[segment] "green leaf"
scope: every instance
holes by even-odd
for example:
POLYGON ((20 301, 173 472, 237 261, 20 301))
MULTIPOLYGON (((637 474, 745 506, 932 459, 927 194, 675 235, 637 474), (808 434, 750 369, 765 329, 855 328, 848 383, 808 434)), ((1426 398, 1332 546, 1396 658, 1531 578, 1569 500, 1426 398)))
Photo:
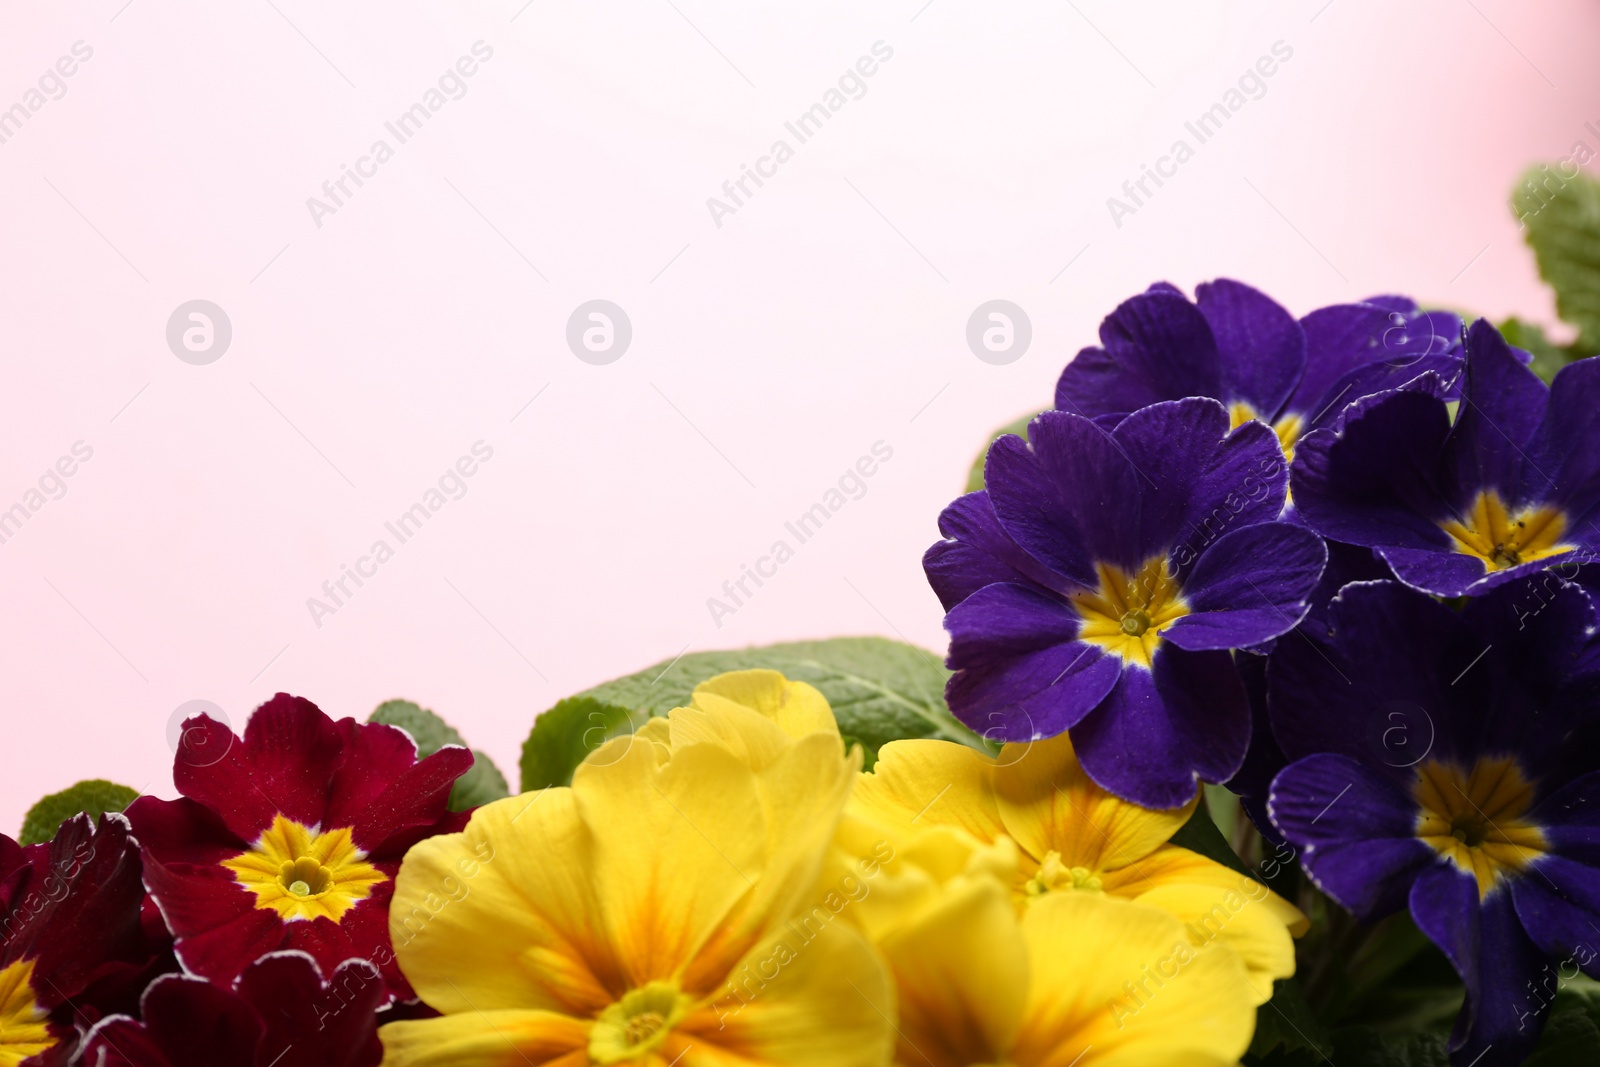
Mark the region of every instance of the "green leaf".
POLYGON ((1445 1037, 1441 1034, 1427 1033, 1388 1037, 1369 1027, 1347 1027, 1334 1032, 1332 1036, 1333 1054, 1330 1061, 1341 1067, 1449 1067, 1449 1059, 1445 1037))
POLYGON ((1534 357, 1531 369, 1547 383, 1551 382, 1558 371, 1568 363, 1589 354, 1577 345, 1561 346, 1549 340, 1540 326, 1515 318, 1504 320, 1498 327, 1509 343, 1531 353, 1534 357))
MULTIPOLYGON (((369 721, 399 727, 411 735, 417 745, 419 759, 429 756, 449 744, 468 747, 460 734, 433 712, 409 701, 392 700, 379 705, 369 717, 369 721)), ((454 783, 448 803, 449 810, 459 812, 509 795, 509 788, 503 775, 485 753, 473 749, 474 765, 454 783)))
POLYGON ((1579 330, 1579 348, 1590 355, 1600 351, 1600 182, 1580 172, 1570 179, 1556 175, 1544 166, 1526 172, 1513 196, 1513 210, 1526 228, 1526 240, 1535 253, 1541 277, 1555 289, 1558 315, 1579 330))
POLYGON ((1186 822, 1170 839, 1170 843, 1201 854, 1236 871, 1256 877, 1235 852, 1211 815, 1208 800, 1202 799, 1186 822))
POLYGON ((26 814, 19 838, 22 845, 42 843, 52 840, 62 822, 82 812, 96 819, 105 812, 121 812, 140 795, 135 789, 105 780, 95 779, 81 781, 65 790, 46 796, 35 804, 26 814))
POLYGON ((1272 999, 1259 1008, 1255 1033, 1250 1047, 1248 1061, 1254 1064, 1290 1064, 1320 1062, 1326 1059, 1333 1048, 1331 1040, 1302 993, 1294 978, 1275 981, 1272 999))
POLYGON ((1585 981, 1581 988, 1567 988, 1558 993, 1544 1032, 1535 1051, 1524 1063, 1526 1067, 1589 1067, 1600 1062, 1600 993, 1594 983, 1585 981))
POLYGON ((612 738, 633 733, 655 712, 633 709, 595 696, 584 694, 564 699, 537 717, 522 750, 521 765, 522 792, 570 783, 573 772, 586 756, 612 738))
MULTIPOLYGON (((981 490, 985 487, 984 478, 984 467, 989 447, 987 444, 976 458, 969 471, 969 475, 965 491, 970 493, 981 490)), ((1022 416, 998 430, 990 436, 990 444, 1001 435, 1014 434, 1026 437, 1027 426, 1038 413, 1022 416)))
POLYGON ((604 684, 562 701, 538 717, 524 746, 521 765, 523 791, 568 784, 579 762, 609 738, 634 731, 648 719, 689 703, 693 688, 710 677, 729 671, 766 667, 817 687, 830 701, 846 743, 859 743, 866 751, 869 767, 882 743, 903 738, 943 738, 983 748, 985 743, 951 716, 942 695, 949 674, 935 654, 909 645, 876 637, 858 637, 689 654, 604 684))

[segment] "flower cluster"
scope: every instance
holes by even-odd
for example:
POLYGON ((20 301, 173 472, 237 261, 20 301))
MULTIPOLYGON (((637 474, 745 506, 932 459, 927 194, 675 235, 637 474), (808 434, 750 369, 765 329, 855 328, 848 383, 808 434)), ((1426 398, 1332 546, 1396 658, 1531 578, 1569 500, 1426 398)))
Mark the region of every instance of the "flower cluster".
POLYGON ((203 714, 184 722, 171 801, 144 796, 120 812, 75 815, 26 847, 0 836, 0 1067, 1255 1067, 1333 1060, 1296 1018, 1331 1041, 1341 1064, 1377 1030, 1346 1040, 1358 969, 1443 975, 1453 1067, 1592 1061, 1600 1053, 1600 1004, 1579 1021, 1594 1032, 1584 1060, 1535 1054, 1559 991, 1581 974, 1600 980, 1600 357, 1571 362, 1546 386, 1529 358, 1483 320, 1470 325, 1397 296, 1315 310, 1299 320, 1255 290, 1227 280, 1201 286, 1194 301, 1167 284, 1125 301, 1060 377, 1054 406, 985 455, 984 488, 951 503, 923 563, 944 607, 949 673, 919 650, 858 639, 685 657, 560 703, 540 719, 524 751, 524 793, 459 781, 474 756, 447 744, 422 757, 412 735, 382 722, 334 721, 306 700, 280 694, 252 714, 241 735, 203 714), (1277 849, 1256 878, 1240 857, 1277 849))
POLYGON ((1290 850, 1319 889, 1366 921, 1405 909, 1463 979, 1467 994, 1450 1044, 1453 1064, 1520 1064, 1538 1040, 1556 972, 1600 976, 1600 625, 1588 564, 1600 542, 1599 357, 1570 363, 1548 388, 1487 321, 1470 325, 1393 296, 1318 310, 1297 321, 1262 294, 1232 281, 1201 285, 1195 302, 1163 284, 1122 304, 1101 326, 1102 346, 1081 352, 1060 377, 1055 408, 989 448, 984 490, 956 500, 941 517, 942 540, 924 558, 951 636, 948 702, 958 717, 986 736, 1013 742, 1068 734, 1089 779, 1114 794, 1158 809, 1183 803, 1199 781, 1229 784, 1266 837, 1290 850))
POLYGON ((692 703, 594 751, 578 769, 571 784, 482 806, 461 833, 431 837, 411 849, 397 880, 390 924, 399 961, 418 993, 442 1017, 389 1023, 380 1030, 388 1064, 694 1064, 852 1067, 1234 1062, 1244 1051, 1273 980, 1293 972, 1292 934, 1306 925, 1300 912, 1249 877, 1167 841, 1193 810, 1149 811, 1109 794, 1082 773, 1068 740, 1006 746, 994 757, 951 741, 892 741, 871 773, 860 773, 860 748, 847 750, 827 701, 816 689, 770 670, 725 673, 697 687, 692 703))
POLYGON ((452 783, 474 762, 469 751, 450 746, 420 761, 411 737, 391 726, 332 720, 307 701, 281 694, 254 712, 241 739, 205 714, 186 721, 173 773, 181 800, 140 797, 124 813, 67 820, 49 844, 22 847, 0 835, 0 1066, 180 1067, 189 1064, 373 1067, 383 1055, 375 1031, 378 1010, 401 1011, 414 996, 395 960, 388 932, 389 903, 404 852, 428 835, 460 829, 467 817, 445 810, 452 783))

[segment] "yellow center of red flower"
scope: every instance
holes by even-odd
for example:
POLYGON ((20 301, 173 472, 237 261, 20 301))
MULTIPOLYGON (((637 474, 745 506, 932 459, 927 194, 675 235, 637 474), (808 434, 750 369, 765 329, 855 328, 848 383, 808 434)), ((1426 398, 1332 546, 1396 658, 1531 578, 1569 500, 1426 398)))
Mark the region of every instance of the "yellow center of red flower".
POLYGON ((46 1022, 46 1014, 38 1005, 33 992, 31 981, 34 964, 33 960, 22 960, 0 969, 0 1067, 14 1067, 54 1046, 57 1040, 51 1035, 46 1022))
POLYGON ((1567 519, 1559 509, 1541 505, 1512 513, 1494 490, 1481 491, 1461 517, 1441 523, 1441 527, 1454 539, 1456 551, 1481 559, 1491 573, 1574 550, 1574 546, 1560 542, 1567 526, 1567 519))
POLYGON ((1165 626, 1190 613, 1165 557, 1159 556, 1149 560, 1131 575, 1112 564, 1097 563, 1099 583, 1097 590, 1072 594, 1069 599, 1082 621, 1079 638, 1104 648, 1124 660, 1149 668, 1156 650, 1161 642, 1160 633, 1165 626))
POLYGON ((366 897, 388 877, 366 861, 365 854, 354 845, 349 827, 319 833, 279 814, 251 849, 222 862, 235 876, 238 882, 256 894, 256 908, 273 909, 286 920, 305 920, 323 917, 337 922, 358 902, 366 897))
POLYGON ((1540 827, 1526 818, 1535 798, 1534 788, 1511 758, 1481 759, 1469 770, 1431 759, 1419 765, 1413 795, 1419 808, 1415 830, 1416 836, 1477 881, 1481 900, 1505 877, 1521 871, 1543 854, 1548 844, 1540 827))
POLYGON ((1229 406, 1230 430, 1235 429, 1249 421, 1259 421, 1267 424, 1274 430, 1286 459, 1292 463, 1295 446, 1302 431, 1304 420, 1299 414, 1287 413, 1275 422, 1271 422, 1256 411, 1249 403, 1242 401, 1235 401, 1229 406))

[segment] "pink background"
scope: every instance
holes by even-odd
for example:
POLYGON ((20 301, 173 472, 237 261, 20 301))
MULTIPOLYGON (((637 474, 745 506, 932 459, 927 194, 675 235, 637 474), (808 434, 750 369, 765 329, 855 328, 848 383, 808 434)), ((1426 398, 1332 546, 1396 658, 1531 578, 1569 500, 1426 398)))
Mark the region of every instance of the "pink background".
POLYGON ((171 796, 168 718, 186 700, 215 700, 237 723, 275 690, 303 694, 340 717, 401 695, 440 711, 515 779, 518 747, 534 715, 564 695, 688 650, 871 632, 942 647, 941 615, 918 560, 989 430, 1048 401, 1060 367, 1119 300, 1160 278, 1185 286, 1224 274, 1263 286, 1294 310, 1392 290, 1488 314, 1553 318, 1505 199, 1525 164, 1565 156, 1600 117, 1600 9, 1583 0, 1118 4, 956 1, 756 5, 720 0, 418 4, 99 0, 87 5, 9 4, 0 20, 0 109, 11 106, 80 39, 94 54, 0 149, 5 219, 0 304, 7 386, 0 395, 0 509, 13 505, 80 439, 94 454, 0 551, 6 734, 0 746, 0 830, 12 832, 38 795, 96 775, 171 796), (1115 227, 1104 204, 1280 40, 1294 56, 1144 207, 1115 227), (739 612, 714 624, 706 605, 880 439, 894 456, 739 612), (494 458, 320 628, 305 603, 375 540, 480 439, 494 458), (719 229, 704 203, 775 139, 880 39, 894 56, 719 229), (616 301, 632 318, 632 348, 608 367, 580 363, 563 341, 568 314, 592 297, 616 301), (1015 300, 1032 318, 1033 347, 1008 367, 980 363, 963 338, 968 315, 991 298, 1015 300), (193 367, 168 351, 164 325, 177 305, 199 297, 224 307, 235 335, 222 359, 193 367), (383 130, 480 39, 494 54, 408 144, 383 130), (383 136, 396 155, 317 227, 305 202, 383 136))

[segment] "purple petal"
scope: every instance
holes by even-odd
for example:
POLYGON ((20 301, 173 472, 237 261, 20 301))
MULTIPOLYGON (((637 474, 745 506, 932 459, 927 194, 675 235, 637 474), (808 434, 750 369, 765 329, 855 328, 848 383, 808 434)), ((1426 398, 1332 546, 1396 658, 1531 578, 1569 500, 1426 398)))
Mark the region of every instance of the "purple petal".
MULTIPOLYGON (((1498 575, 1488 573, 1485 563, 1476 557, 1453 551, 1447 547, 1423 548, 1384 546, 1376 549, 1379 555, 1392 569, 1397 579, 1413 589, 1438 596, 1453 597, 1466 595, 1487 580, 1494 582, 1501 580, 1498 575)), ((1543 560, 1528 566, 1537 571, 1543 564, 1543 560)))
POLYGON ((1380 307, 1386 310, 1405 314, 1409 314, 1417 311, 1419 307, 1413 298, 1400 294, 1381 294, 1362 299, 1360 303, 1380 307))
POLYGON ((1283 307, 1255 289, 1227 278, 1198 286, 1196 302, 1214 335, 1220 358, 1224 392, 1216 395, 1225 400, 1244 399, 1265 419, 1273 419, 1286 402, 1303 373, 1306 357, 1306 339, 1298 322, 1283 307))
POLYGON ((1442 948, 1464 982, 1468 993, 1451 1039, 1452 1062, 1488 1067, 1514 1067, 1523 1061, 1537 1041, 1550 1000, 1531 995, 1527 984, 1538 976, 1544 962, 1519 921, 1510 892, 1492 892, 1480 902, 1476 878, 1448 863, 1429 868, 1415 881, 1410 896, 1410 910, 1421 931, 1442 948))
POLYGON ((1119 660, 1099 647, 1076 639, 1081 619, 1068 605, 1035 588, 1012 584, 993 584, 976 592, 948 613, 944 623, 951 636, 949 666, 957 672, 947 683, 946 698, 954 714, 967 725, 990 739, 1009 741, 1056 735, 1077 722, 1103 699, 1115 683, 1120 670, 1119 660))
POLYGON ((1361 581, 1394 580, 1392 569, 1369 548, 1333 541, 1324 541, 1330 557, 1316 588, 1311 595, 1312 605, 1305 623, 1307 628, 1316 627, 1326 631, 1327 610, 1334 597, 1349 583, 1361 581))
MULTIPOLYGON (((1457 500, 1472 500, 1480 490, 1494 488, 1508 505, 1523 503, 1522 482, 1524 456, 1541 422, 1550 392, 1541 380, 1514 356, 1510 346, 1493 326, 1481 318, 1470 329, 1467 340, 1466 384, 1457 417, 1444 457, 1453 482, 1450 495, 1457 500)), ((1536 502, 1542 502, 1549 488, 1540 483, 1536 502)), ((1538 483, 1545 480, 1529 471, 1538 483)))
POLYGON ((1363 919, 1376 918, 1402 908, 1412 880, 1425 868, 1440 861, 1437 853, 1415 837, 1416 806, 1410 795, 1393 780, 1346 756, 1323 752, 1287 765, 1272 782, 1268 802, 1269 817, 1289 842, 1302 849, 1301 862, 1321 889, 1363 919))
POLYGON ((1531 494, 1543 495, 1567 511, 1574 535, 1585 545, 1594 546, 1600 539, 1595 527, 1600 515, 1600 439, 1594 432, 1595 413, 1600 410, 1600 357, 1591 357, 1568 364, 1556 376, 1551 388, 1544 422, 1529 449, 1529 459, 1523 475, 1531 494))
MULTIPOLYGON (((1589 772, 1573 780, 1538 803, 1531 815, 1532 820, 1543 826, 1550 850, 1588 869, 1600 868, 1600 772, 1589 772)), ((1585 762, 1592 764, 1592 756, 1587 756, 1585 762)))
POLYGON ((1452 685, 1484 650, 1457 613, 1425 595, 1391 582, 1348 584, 1326 611, 1331 637, 1314 636, 1302 630, 1278 642, 1269 665, 1269 703, 1275 737, 1290 760, 1325 752, 1340 753, 1373 765, 1408 787, 1413 766, 1445 744, 1455 746, 1448 729, 1453 721, 1478 714, 1471 708, 1487 699, 1483 688, 1452 685))
POLYGON ((1289 410, 1310 413, 1335 383, 1356 368, 1384 357, 1383 338, 1403 317, 1399 312, 1370 304, 1347 304, 1320 308, 1306 315, 1301 321, 1307 344, 1305 370, 1288 404, 1289 410))
POLYGON ((1548 855, 1537 861, 1536 866, 1513 881, 1510 888, 1519 921, 1532 940, 1546 956, 1557 961, 1571 961, 1591 977, 1600 976, 1600 955, 1594 948, 1600 926, 1600 869, 1557 855, 1548 855))
POLYGON ((1334 425, 1350 405, 1368 396, 1405 388, 1429 373, 1441 382, 1441 396, 1450 400, 1453 385, 1462 375, 1462 360, 1458 350, 1375 361, 1356 368, 1337 380, 1323 397, 1319 398, 1303 412, 1304 421, 1300 430, 1302 436, 1322 428, 1334 425))
POLYGON ((1311 528, 1331 539, 1374 548, 1388 546, 1453 552, 1452 541, 1437 522, 1463 502, 1440 497, 1437 479, 1440 456, 1451 427, 1444 401, 1438 398, 1439 382, 1430 374, 1412 388, 1369 397, 1346 409, 1340 430, 1319 430, 1299 442, 1292 470, 1292 489, 1297 511, 1311 528))
POLYGON ((1179 647, 1192 651, 1250 646, 1288 632, 1298 624, 1309 609, 1309 598, 1328 559, 1323 541, 1310 531, 1284 523, 1273 522, 1240 528, 1227 533, 1203 553, 1184 582, 1183 595, 1194 611, 1167 627, 1162 635, 1179 647))
POLYGON ((946 539, 930 547, 923 559, 925 573, 945 609, 950 609, 984 586, 1000 582, 1034 582, 1048 588, 1059 587, 1063 582, 1021 549, 1001 527, 987 493, 981 490, 959 498, 944 509, 939 518, 939 529, 946 539))
POLYGON ((1471 629, 1477 646, 1485 652, 1458 684, 1489 690, 1493 697, 1479 705, 1485 718, 1463 725, 1462 734, 1470 733, 1479 752, 1515 752, 1526 773, 1548 778, 1563 764, 1587 768, 1594 765, 1592 753, 1579 753, 1572 744, 1572 731, 1581 721, 1600 722, 1600 643, 1594 636, 1600 620, 1593 597, 1579 584, 1563 580, 1557 572, 1545 572, 1533 580, 1507 585, 1471 602, 1461 616, 1471 629))
POLYGON ((1082 417, 1048 410, 1031 422, 1028 443, 1013 435, 1002 436, 991 446, 986 463, 986 484, 993 508, 1006 533, 1027 553, 1081 587, 1092 588, 1098 583, 1094 562, 1111 560, 1132 568, 1143 560, 1132 559, 1128 533, 1138 528, 1138 476, 1112 435, 1082 417))
POLYGON ((1151 808, 1173 808, 1187 803, 1195 794, 1197 778, 1216 783, 1228 779, 1239 769, 1249 744, 1250 712, 1244 688, 1226 652, 1187 652, 1165 645, 1156 650, 1151 670, 1133 666, 1124 668, 1115 688, 1099 707, 1071 730, 1072 740, 1084 768, 1097 783, 1127 800, 1151 808))
POLYGON ((1225 531, 1275 519, 1281 513, 1288 473, 1274 432, 1261 422, 1251 421, 1230 432, 1228 415, 1220 403, 1203 397, 1152 405, 1130 415, 1118 425, 1114 438, 1137 474, 1140 499, 1137 527, 1124 527, 1118 532, 1136 545, 1134 563, 1171 552, 1182 576, 1196 557, 1225 531))
POLYGON ((1090 418, 1102 415, 1131 412, 1155 402, 1191 396, 1219 396, 1222 384, 1217 345, 1203 314, 1180 293, 1166 288, 1155 288, 1126 301, 1101 323, 1102 349, 1083 349, 1063 372, 1056 388, 1056 408, 1090 418))

